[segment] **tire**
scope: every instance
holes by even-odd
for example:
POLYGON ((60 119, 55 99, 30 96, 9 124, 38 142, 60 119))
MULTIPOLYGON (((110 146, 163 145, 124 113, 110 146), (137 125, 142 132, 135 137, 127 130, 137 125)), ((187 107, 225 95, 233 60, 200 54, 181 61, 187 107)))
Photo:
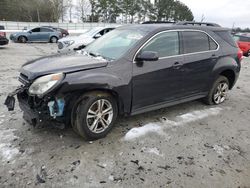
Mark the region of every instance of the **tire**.
POLYGON ((57 37, 53 36, 50 38, 50 43, 57 43, 58 39, 57 37))
POLYGON ((214 83, 207 96, 207 97, 204 98, 204 102, 209 105, 218 105, 222 103, 226 100, 227 94, 229 90, 229 83, 228 79, 224 76, 219 76, 219 77, 214 83))
POLYGON ((116 100, 109 94, 100 92, 91 92, 81 97, 81 99, 77 102, 75 106, 72 110, 73 110, 72 123, 73 130, 79 134, 82 137, 87 140, 96 140, 105 137, 110 131, 113 127, 118 113, 118 109, 116 100), (102 108, 99 107, 102 106, 102 108))
POLYGON ((250 50, 249 50, 246 55, 248 57, 250 57, 250 50))
POLYGON ((25 36, 21 36, 18 38, 18 42, 21 43, 26 43, 27 42, 27 38, 25 36))

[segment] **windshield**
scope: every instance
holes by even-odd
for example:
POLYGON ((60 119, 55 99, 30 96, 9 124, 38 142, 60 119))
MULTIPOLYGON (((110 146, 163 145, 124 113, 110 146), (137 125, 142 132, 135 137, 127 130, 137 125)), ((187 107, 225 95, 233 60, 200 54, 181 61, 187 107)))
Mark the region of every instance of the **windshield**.
POLYGON ((97 56, 101 56, 104 58, 111 60, 115 60, 119 58, 123 55, 138 41, 147 34, 145 31, 137 30, 114 30, 105 35, 89 45, 84 50, 91 55, 97 56))
POLYGON ((86 36, 87 35, 92 36, 93 35, 101 29, 99 28, 91 28, 93 29, 89 29, 79 36, 86 36))

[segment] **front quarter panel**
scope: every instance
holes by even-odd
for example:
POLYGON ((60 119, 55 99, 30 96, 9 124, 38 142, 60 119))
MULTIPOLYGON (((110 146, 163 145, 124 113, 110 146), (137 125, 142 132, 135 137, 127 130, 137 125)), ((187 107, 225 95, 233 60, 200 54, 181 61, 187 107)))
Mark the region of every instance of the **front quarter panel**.
POLYGON ((107 67, 100 68, 82 71, 67 74, 58 92, 56 93, 60 94, 64 94, 74 93, 83 94, 89 91, 98 90, 107 90, 114 93, 118 96, 118 100, 119 108, 121 113, 130 113, 131 105, 132 98, 131 97, 132 92, 131 89, 132 63, 127 61, 123 59, 118 62, 110 62, 107 67))

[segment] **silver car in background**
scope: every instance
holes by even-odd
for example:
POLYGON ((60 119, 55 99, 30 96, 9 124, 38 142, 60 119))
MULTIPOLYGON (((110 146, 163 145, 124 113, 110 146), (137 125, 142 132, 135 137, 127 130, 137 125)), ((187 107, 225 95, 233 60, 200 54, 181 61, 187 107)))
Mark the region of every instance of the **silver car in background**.
POLYGON ((117 27, 95 27, 78 36, 74 36, 63 38, 58 41, 58 52, 61 53, 65 53, 70 52, 75 50, 79 50, 83 48, 95 40, 99 38, 110 31, 111 31, 117 27))

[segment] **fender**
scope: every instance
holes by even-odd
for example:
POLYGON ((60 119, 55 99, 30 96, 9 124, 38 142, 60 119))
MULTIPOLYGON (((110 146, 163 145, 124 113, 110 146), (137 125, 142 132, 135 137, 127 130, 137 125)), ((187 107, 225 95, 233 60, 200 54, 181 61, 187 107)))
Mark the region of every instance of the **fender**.
POLYGON ((213 69, 212 72, 211 78, 212 78, 210 86, 211 87, 216 79, 221 75, 222 75, 223 72, 227 71, 231 71, 233 73, 234 77, 233 82, 230 88, 231 90, 233 86, 238 78, 240 70, 240 64, 238 64, 236 60, 232 57, 223 57, 218 60, 213 69))
MULTIPOLYGON (((82 95, 87 92, 95 90, 108 91, 117 96, 120 112, 125 113, 130 113, 131 109, 132 95, 132 86, 131 81, 132 67, 131 72, 123 71, 125 67, 131 66, 131 63, 125 63, 124 66, 115 66, 120 68, 114 71, 114 66, 111 67, 101 68, 89 70, 67 74, 61 85, 57 90, 56 93, 58 93, 66 95, 70 93, 77 93, 82 95)), ((130 70, 126 68, 125 70, 130 70)))

